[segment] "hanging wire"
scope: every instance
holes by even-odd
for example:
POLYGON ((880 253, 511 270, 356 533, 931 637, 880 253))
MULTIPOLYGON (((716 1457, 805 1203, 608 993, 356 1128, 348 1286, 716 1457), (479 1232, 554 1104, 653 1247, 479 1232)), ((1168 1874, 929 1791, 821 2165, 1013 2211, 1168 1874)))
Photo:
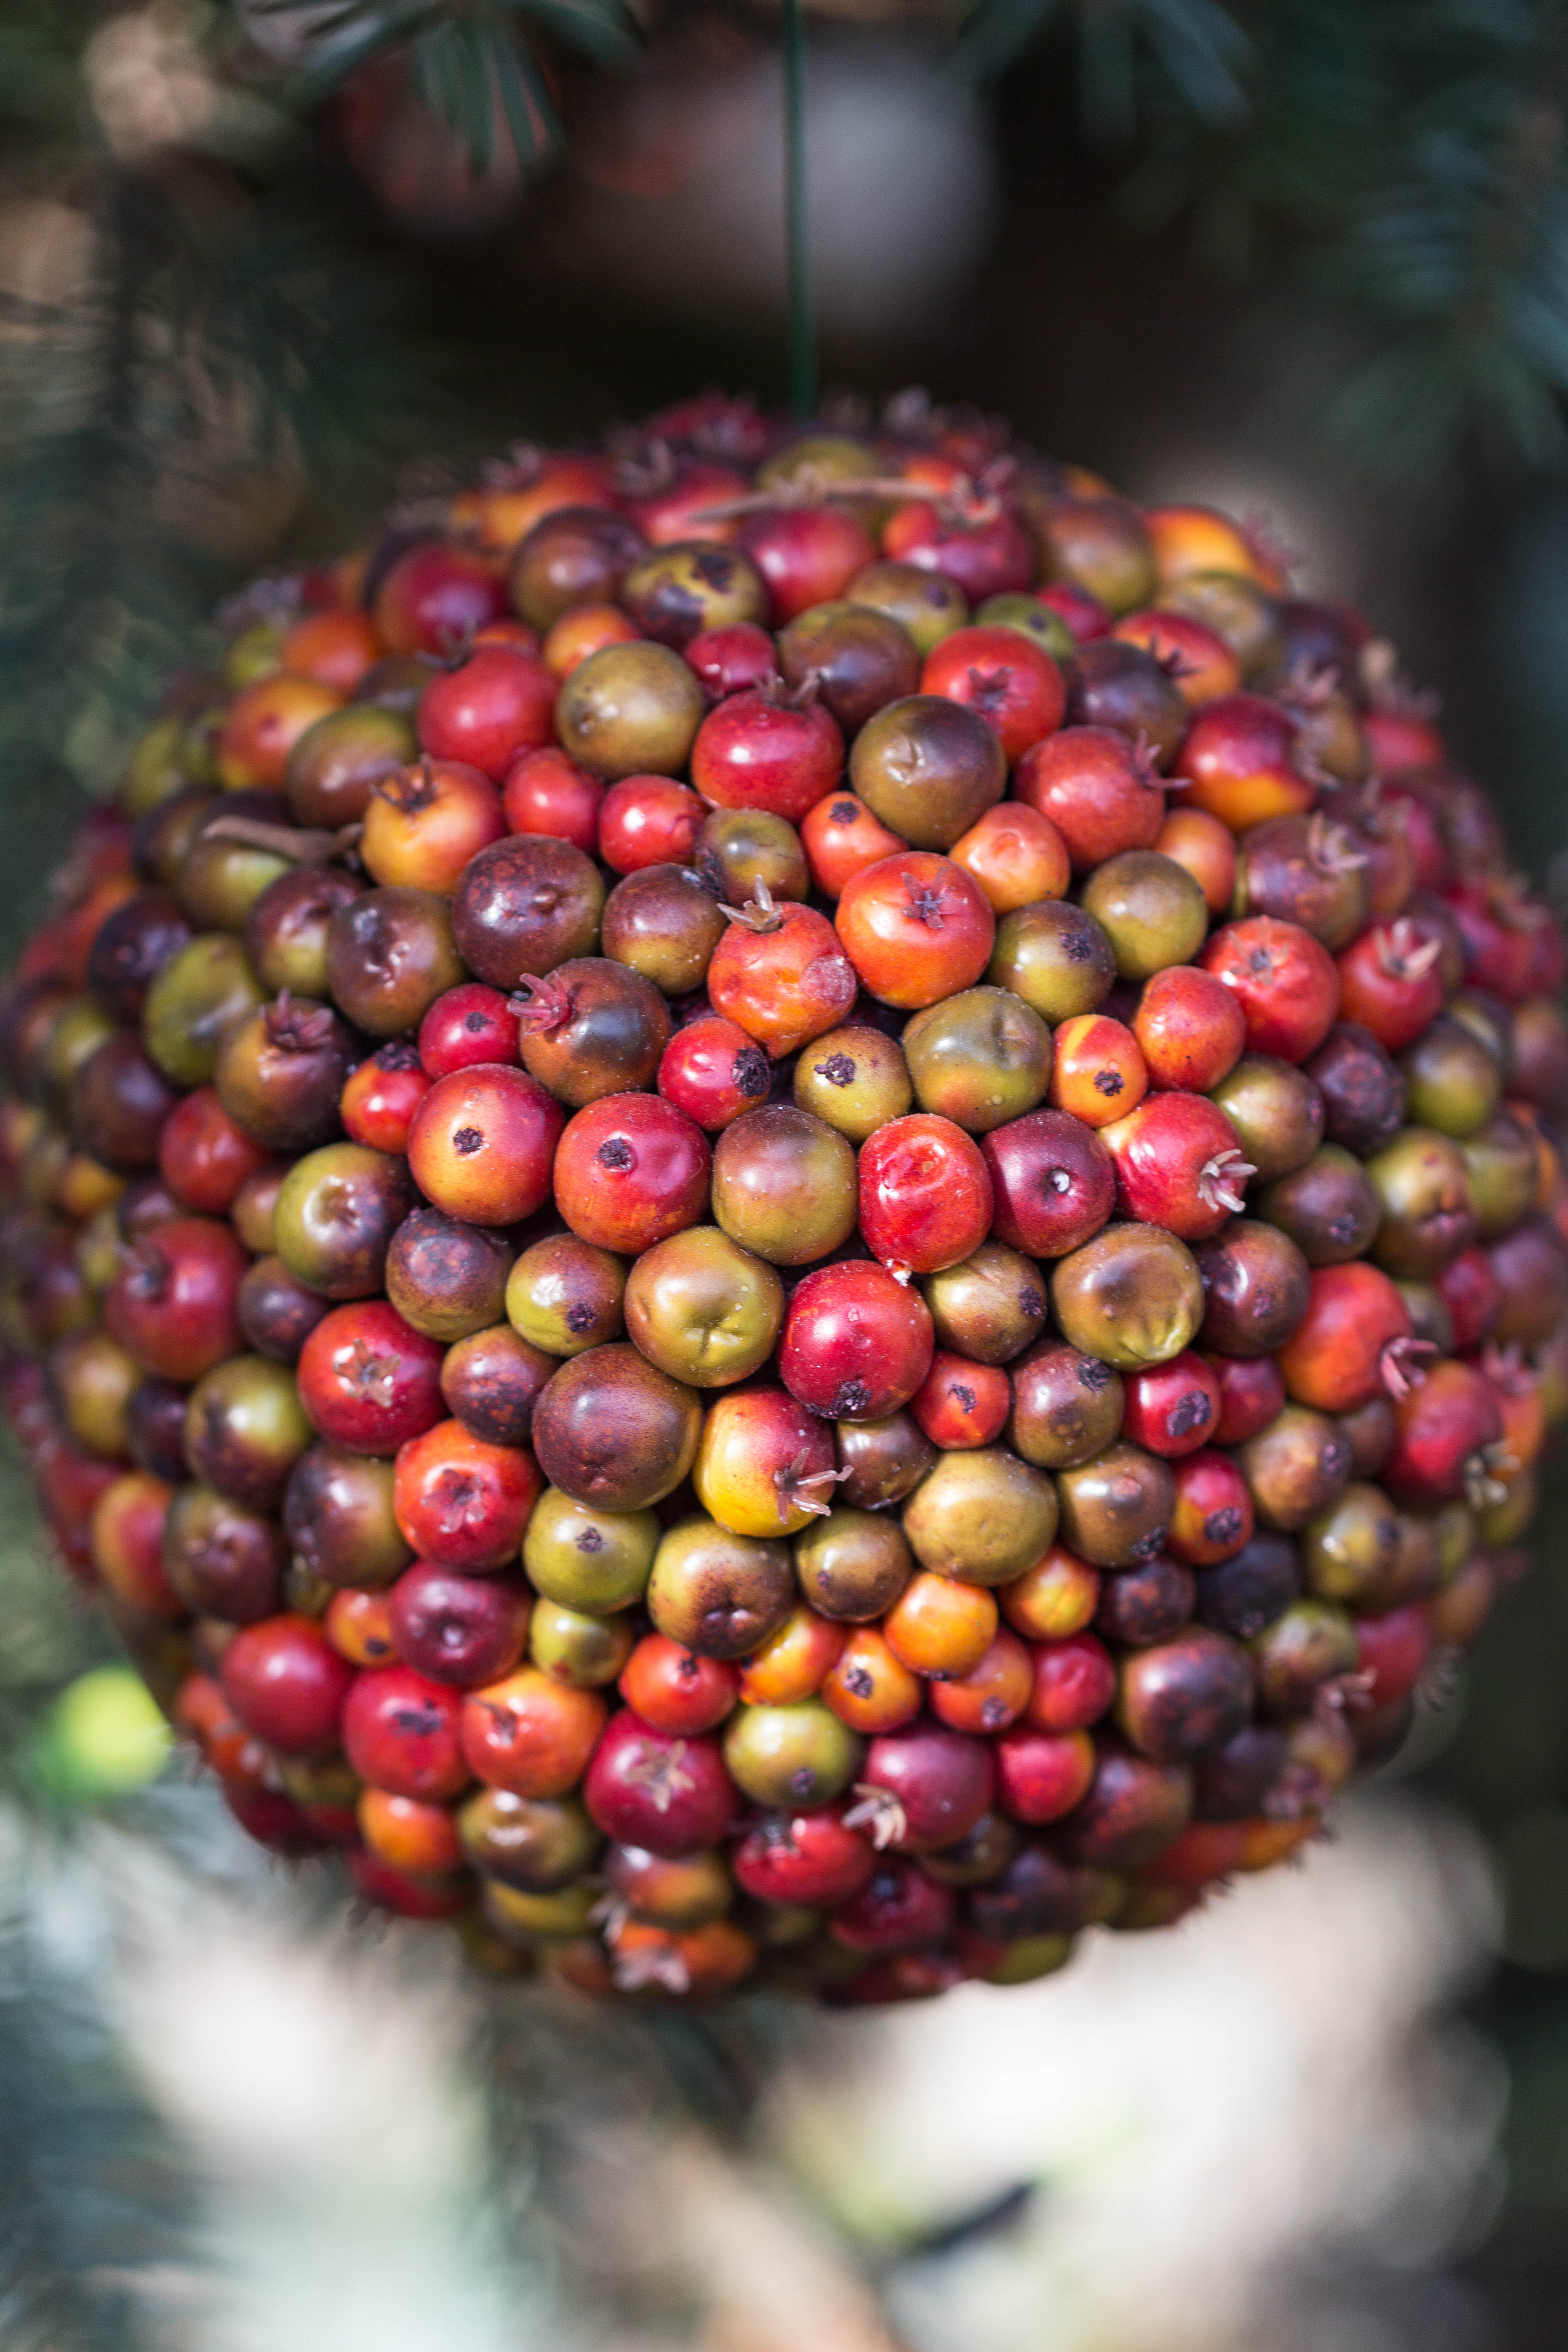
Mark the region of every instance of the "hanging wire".
POLYGON ((807 188, 805 55, 805 32, 802 0, 783 0, 783 58, 784 69, 786 262, 788 294, 789 387, 791 409, 796 419, 807 420, 815 415, 817 404, 816 320, 811 262, 807 188))

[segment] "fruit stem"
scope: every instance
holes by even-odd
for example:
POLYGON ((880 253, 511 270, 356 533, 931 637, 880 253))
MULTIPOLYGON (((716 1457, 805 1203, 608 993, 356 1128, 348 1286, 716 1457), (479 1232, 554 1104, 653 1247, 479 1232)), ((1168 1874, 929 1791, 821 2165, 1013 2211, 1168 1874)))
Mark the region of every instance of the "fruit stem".
POLYGON ((784 117, 786 268, 788 290, 789 392, 792 413, 801 422, 811 419, 817 405, 816 310, 810 255, 806 142, 805 35, 802 0, 784 0, 782 17, 784 117))
POLYGON ((344 856, 360 838, 363 825, 353 824, 331 831, 278 825, 236 814, 219 816, 203 828, 203 837, 228 840, 270 851, 295 863, 307 865, 326 864, 344 856))

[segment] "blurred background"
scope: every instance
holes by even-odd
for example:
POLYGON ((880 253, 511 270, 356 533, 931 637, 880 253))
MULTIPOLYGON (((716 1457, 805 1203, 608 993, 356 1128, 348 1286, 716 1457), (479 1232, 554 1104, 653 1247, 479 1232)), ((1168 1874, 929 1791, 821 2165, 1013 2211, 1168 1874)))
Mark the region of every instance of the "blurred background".
MULTIPOLYGON (((462 1976, 438 1931, 365 1929, 321 1879, 271 1872, 158 1749, 53 1571, 13 1465, 0 1510, 0 2342, 11 2352, 148 2345, 209 2352, 513 2351, 775 2352, 1525 2352, 1563 2343, 1568 2265, 1568 1484, 1548 1492, 1533 1578, 1506 1600, 1465 1679, 1302 1869, 1253 1882, 1166 1937, 1103 1938, 1060 1979, 875 2017, 606 2018, 462 1976)), ((110 787, 166 672, 189 660, 214 604, 250 576, 349 544, 376 505, 522 438, 574 439, 710 383, 780 400, 786 376, 779 12, 666 0, 5 0, 0 8, 0 757, 6 861, 0 947, 15 946, 82 795, 110 787)), ((825 381, 845 404, 910 385, 1011 415, 1024 436, 1147 499, 1192 497, 1268 517, 1310 592, 1351 595, 1441 697, 1452 750, 1495 793, 1531 875, 1568 888, 1568 31, 1543 0, 826 0, 807 9, 809 195, 825 381)))

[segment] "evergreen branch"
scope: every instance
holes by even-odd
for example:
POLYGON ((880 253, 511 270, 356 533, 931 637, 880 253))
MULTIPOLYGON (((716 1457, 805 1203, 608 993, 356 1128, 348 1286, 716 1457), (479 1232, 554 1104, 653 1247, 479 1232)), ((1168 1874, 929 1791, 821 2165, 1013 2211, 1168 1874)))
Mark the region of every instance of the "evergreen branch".
POLYGON ((637 44, 637 24, 624 0, 502 0, 502 4, 531 17, 573 47, 602 63, 624 63, 635 54, 637 44))
MULTIPOLYGON (((1247 110, 1246 79, 1255 60, 1253 43, 1235 16, 1217 0, 1078 0, 1071 12, 1078 44, 1080 102, 1085 121, 1095 136, 1129 140, 1138 128, 1140 66, 1145 58, 1156 65, 1178 99, 1200 122, 1239 122, 1247 110)), ((1013 62, 1059 15, 1058 0, 977 0, 960 29, 953 51, 953 67, 966 80, 989 80, 1013 62)))

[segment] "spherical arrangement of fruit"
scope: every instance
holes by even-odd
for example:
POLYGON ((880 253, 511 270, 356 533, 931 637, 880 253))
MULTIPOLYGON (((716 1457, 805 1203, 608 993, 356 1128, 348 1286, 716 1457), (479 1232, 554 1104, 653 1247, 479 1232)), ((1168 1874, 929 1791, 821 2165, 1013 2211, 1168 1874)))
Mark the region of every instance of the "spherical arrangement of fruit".
POLYGON ((457 1928, 479 1961, 604 1994, 706 1997, 753 1982, 866 2002, 1044 1975, 1089 1927, 1154 1928, 1318 1834, 1333 1792, 1401 1741, 1419 1687, 1472 1639, 1521 1558, 1544 1432, 1568 1412, 1568 1200, 1552 1137, 1568 1107, 1561 935, 1510 870, 1495 816, 1356 612, 1295 593, 1279 551, 1205 507, 1141 508, 982 418, 900 399, 876 431, 804 430, 710 394, 595 450, 516 453, 467 489, 395 513, 365 548, 237 601, 211 674, 177 681, 110 805, 92 811, 0 1003, 3 1391, 56 1540, 252 1835, 286 1854, 337 1852, 364 1899, 457 1928))

